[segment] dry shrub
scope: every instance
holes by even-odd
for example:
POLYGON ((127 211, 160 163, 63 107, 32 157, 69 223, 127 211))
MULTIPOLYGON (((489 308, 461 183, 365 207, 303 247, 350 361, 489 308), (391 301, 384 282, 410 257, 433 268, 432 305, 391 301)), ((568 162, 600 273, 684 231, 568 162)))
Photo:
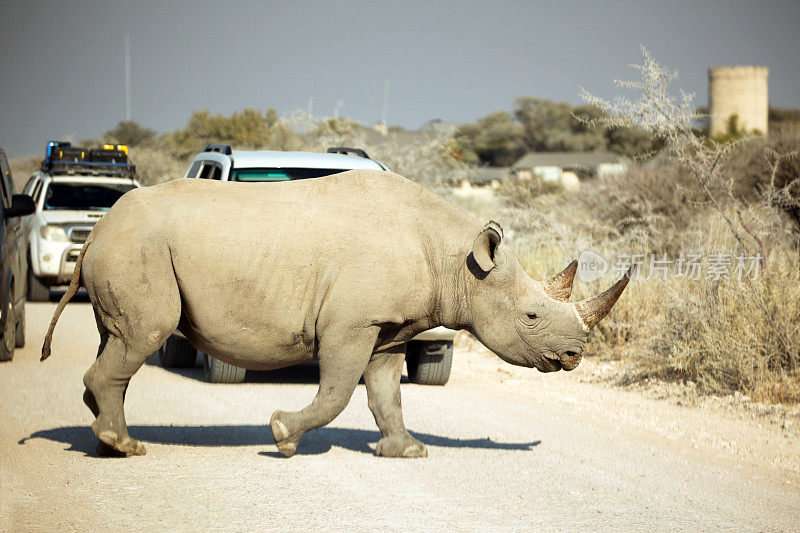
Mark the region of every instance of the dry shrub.
POLYGON ((649 350, 644 350, 634 365, 634 373, 659 377, 693 379, 705 391, 715 393, 744 392, 756 400, 776 402, 795 402, 800 400, 800 327, 800 276, 795 265, 784 260, 778 269, 772 257, 773 267, 756 280, 722 280, 715 282, 705 280, 683 287, 673 288, 665 304, 665 314, 654 334, 649 350))
POLYGON ((16 191, 19 193, 23 190, 25 184, 32 174, 41 168, 41 158, 34 157, 20 158, 16 157, 9 159, 9 165, 11 169, 16 191))
MULTIPOLYGON (((698 280, 676 279, 673 272, 667 279, 641 279, 633 281, 610 315, 594 329, 586 353, 626 361, 625 383, 651 377, 669 380, 691 380, 698 383, 700 390, 709 393, 743 392, 756 400, 789 403, 800 401, 800 273, 797 264, 798 249, 796 237, 789 232, 775 233, 771 247, 773 251, 767 259, 768 270, 760 271, 756 279, 734 276, 717 280, 703 278, 698 280)), ((714 215, 694 222, 705 227, 705 238, 694 243, 694 250, 707 257, 714 253, 732 253, 737 243, 720 216, 714 215)), ((773 210, 763 210, 758 215, 764 224, 786 227, 787 218, 773 210)))
POLYGON ((619 237, 635 234, 644 237, 647 250, 656 253, 675 253, 680 249, 682 236, 690 223, 697 214, 705 210, 702 197, 692 183, 693 178, 674 164, 664 163, 645 167, 632 166, 624 175, 602 177, 587 183, 578 196, 593 216, 612 228, 619 237))
POLYGON ((786 212, 794 222, 796 232, 800 230, 800 126, 793 124, 783 124, 771 129, 769 139, 757 138, 751 139, 731 154, 728 163, 729 172, 734 178, 733 183, 737 186, 736 193, 745 198, 760 199, 786 212))
POLYGON ((191 160, 190 158, 180 158, 168 151, 150 147, 143 146, 141 147, 131 147, 129 153, 131 159, 136 166, 137 172, 137 179, 143 186, 153 185, 182 177, 185 173, 191 160))
POLYGON ((500 183, 500 185, 497 190, 497 194, 505 199, 511 207, 526 208, 535 207, 535 199, 543 195, 554 194, 560 194, 564 192, 563 186, 558 182, 544 180, 539 177, 526 180, 508 179, 500 183))
MULTIPOLYGON (((770 159, 767 149, 780 154, 784 154, 800 151, 800 126, 792 124, 778 126, 771 130, 769 138, 756 137, 748 140, 741 145, 739 149, 731 153, 727 165, 730 173, 734 174, 735 191, 742 196, 753 198, 755 193, 769 185, 770 177, 770 159)), ((775 186, 780 188, 787 185, 800 177, 800 160, 795 159, 781 166, 777 173, 775 186)))
MULTIPOLYGON (((663 322, 663 315, 671 284, 659 279, 637 280, 630 283, 623 296, 615 305, 612 312, 592 330, 585 354, 590 357, 595 356, 603 359, 624 360, 629 367, 639 368, 640 361, 649 355, 648 344, 654 331, 659 330, 663 322)), ((594 293, 603 288, 598 285, 594 293)))
POLYGON ((587 348, 587 355, 622 360, 626 370, 622 384, 653 377, 670 381, 693 380, 704 393, 725 394, 739 391, 758 401, 793 403, 800 400, 800 308, 800 274, 791 261, 782 261, 783 268, 770 269, 753 281, 732 279, 686 281, 640 280, 631 284, 610 315, 594 329, 587 348))

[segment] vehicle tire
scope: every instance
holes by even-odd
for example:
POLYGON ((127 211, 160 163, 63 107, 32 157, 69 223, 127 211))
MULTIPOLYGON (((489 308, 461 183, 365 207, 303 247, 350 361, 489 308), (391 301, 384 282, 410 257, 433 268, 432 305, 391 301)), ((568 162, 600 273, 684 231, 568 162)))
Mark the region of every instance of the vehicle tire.
POLYGON ((204 368, 206 381, 213 383, 239 383, 243 382, 246 373, 246 369, 229 364, 214 358, 203 353, 204 368))
POLYGON ((11 361, 14 355, 16 340, 16 318, 14 312, 13 306, 9 300, 4 311, 6 315, 5 324, 2 341, 0 343, 0 361, 11 361))
POLYGON ((191 367, 195 365, 197 354, 197 350, 184 338, 172 334, 163 344, 158 353, 161 366, 167 368, 174 368, 191 367))
POLYGON ((35 276, 31 268, 29 266, 28 271, 27 300, 35 302, 45 302, 50 300, 50 287, 35 276))
POLYGON ((406 364, 408 372, 409 382, 426 385, 443 385, 447 383, 451 371, 453 352, 453 341, 408 341, 406 352, 406 364))
POLYGON ((16 324, 15 343, 16 348, 23 348, 25 345, 25 308, 23 304, 21 315, 18 319, 16 324))

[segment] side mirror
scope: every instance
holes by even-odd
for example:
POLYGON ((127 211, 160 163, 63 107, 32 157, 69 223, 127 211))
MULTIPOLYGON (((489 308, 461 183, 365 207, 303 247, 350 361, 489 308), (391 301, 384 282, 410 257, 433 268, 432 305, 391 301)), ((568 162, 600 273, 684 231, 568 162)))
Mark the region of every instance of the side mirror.
POLYGON ((36 206, 33 200, 30 196, 22 194, 15 194, 12 198, 12 204, 10 208, 5 209, 4 214, 5 218, 19 217, 29 215, 35 212, 36 206))

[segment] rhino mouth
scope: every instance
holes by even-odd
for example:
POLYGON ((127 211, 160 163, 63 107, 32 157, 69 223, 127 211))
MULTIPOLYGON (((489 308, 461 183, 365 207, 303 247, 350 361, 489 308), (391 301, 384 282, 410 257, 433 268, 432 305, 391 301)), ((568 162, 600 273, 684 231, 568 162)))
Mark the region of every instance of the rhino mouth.
POLYGON ((559 362, 561 366, 565 371, 569 371, 573 370, 578 366, 582 359, 582 354, 578 352, 568 351, 559 357, 559 362))
POLYGON ((560 355, 551 357, 545 356, 540 365, 535 366, 542 372, 553 372, 561 370, 568 371, 574 370, 578 366, 582 359, 582 355, 580 352, 568 351, 560 355))
POLYGON ((554 372, 562 370, 563 366, 560 360, 556 359, 551 359, 547 357, 544 357, 539 365, 533 365, 540 371, 544 373, 554 372))

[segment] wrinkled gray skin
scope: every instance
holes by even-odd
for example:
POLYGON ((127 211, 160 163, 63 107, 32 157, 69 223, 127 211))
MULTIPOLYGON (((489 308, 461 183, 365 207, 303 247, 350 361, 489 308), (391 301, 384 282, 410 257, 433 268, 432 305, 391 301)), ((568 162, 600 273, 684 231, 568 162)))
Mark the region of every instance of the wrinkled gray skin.
POLYGON ((101 339, 97 360, 86 373, 84 400, 97 418, 91 427, 100 441, 98 451, 109 454, 144 455, 145 447, 128 435, 123 406, 124 394, 131 377, 177 327, 197 349, 226 362, 253 370, 273 369, 318 359, 321 385, 312 403, 299 412, 275 411, 270 422, 277 448, 291 457, 305 432, 329 423, 344 409, 363 374, 371 410, 383 436, 375 449, 379 456, 425 457, 425 446, 409 435, 403 423, 399 385, 404 358, 403 344, 422 331, 441 325, 455 329, 466 329, 507 362, 547 372, 577 367, 587 335, 572 304, 548 297, 541 283, 528 278, 494 222, 486 226, 422 187, 393 173, 353 171, 323 178, 282 183, 236 183, 183 179, 126 193, 96 225, 82 251, 70 289, 59 304, 43 347, 43 360, 49 355, 53 328, 64 306, 83 282, 91 298, 101 339))

